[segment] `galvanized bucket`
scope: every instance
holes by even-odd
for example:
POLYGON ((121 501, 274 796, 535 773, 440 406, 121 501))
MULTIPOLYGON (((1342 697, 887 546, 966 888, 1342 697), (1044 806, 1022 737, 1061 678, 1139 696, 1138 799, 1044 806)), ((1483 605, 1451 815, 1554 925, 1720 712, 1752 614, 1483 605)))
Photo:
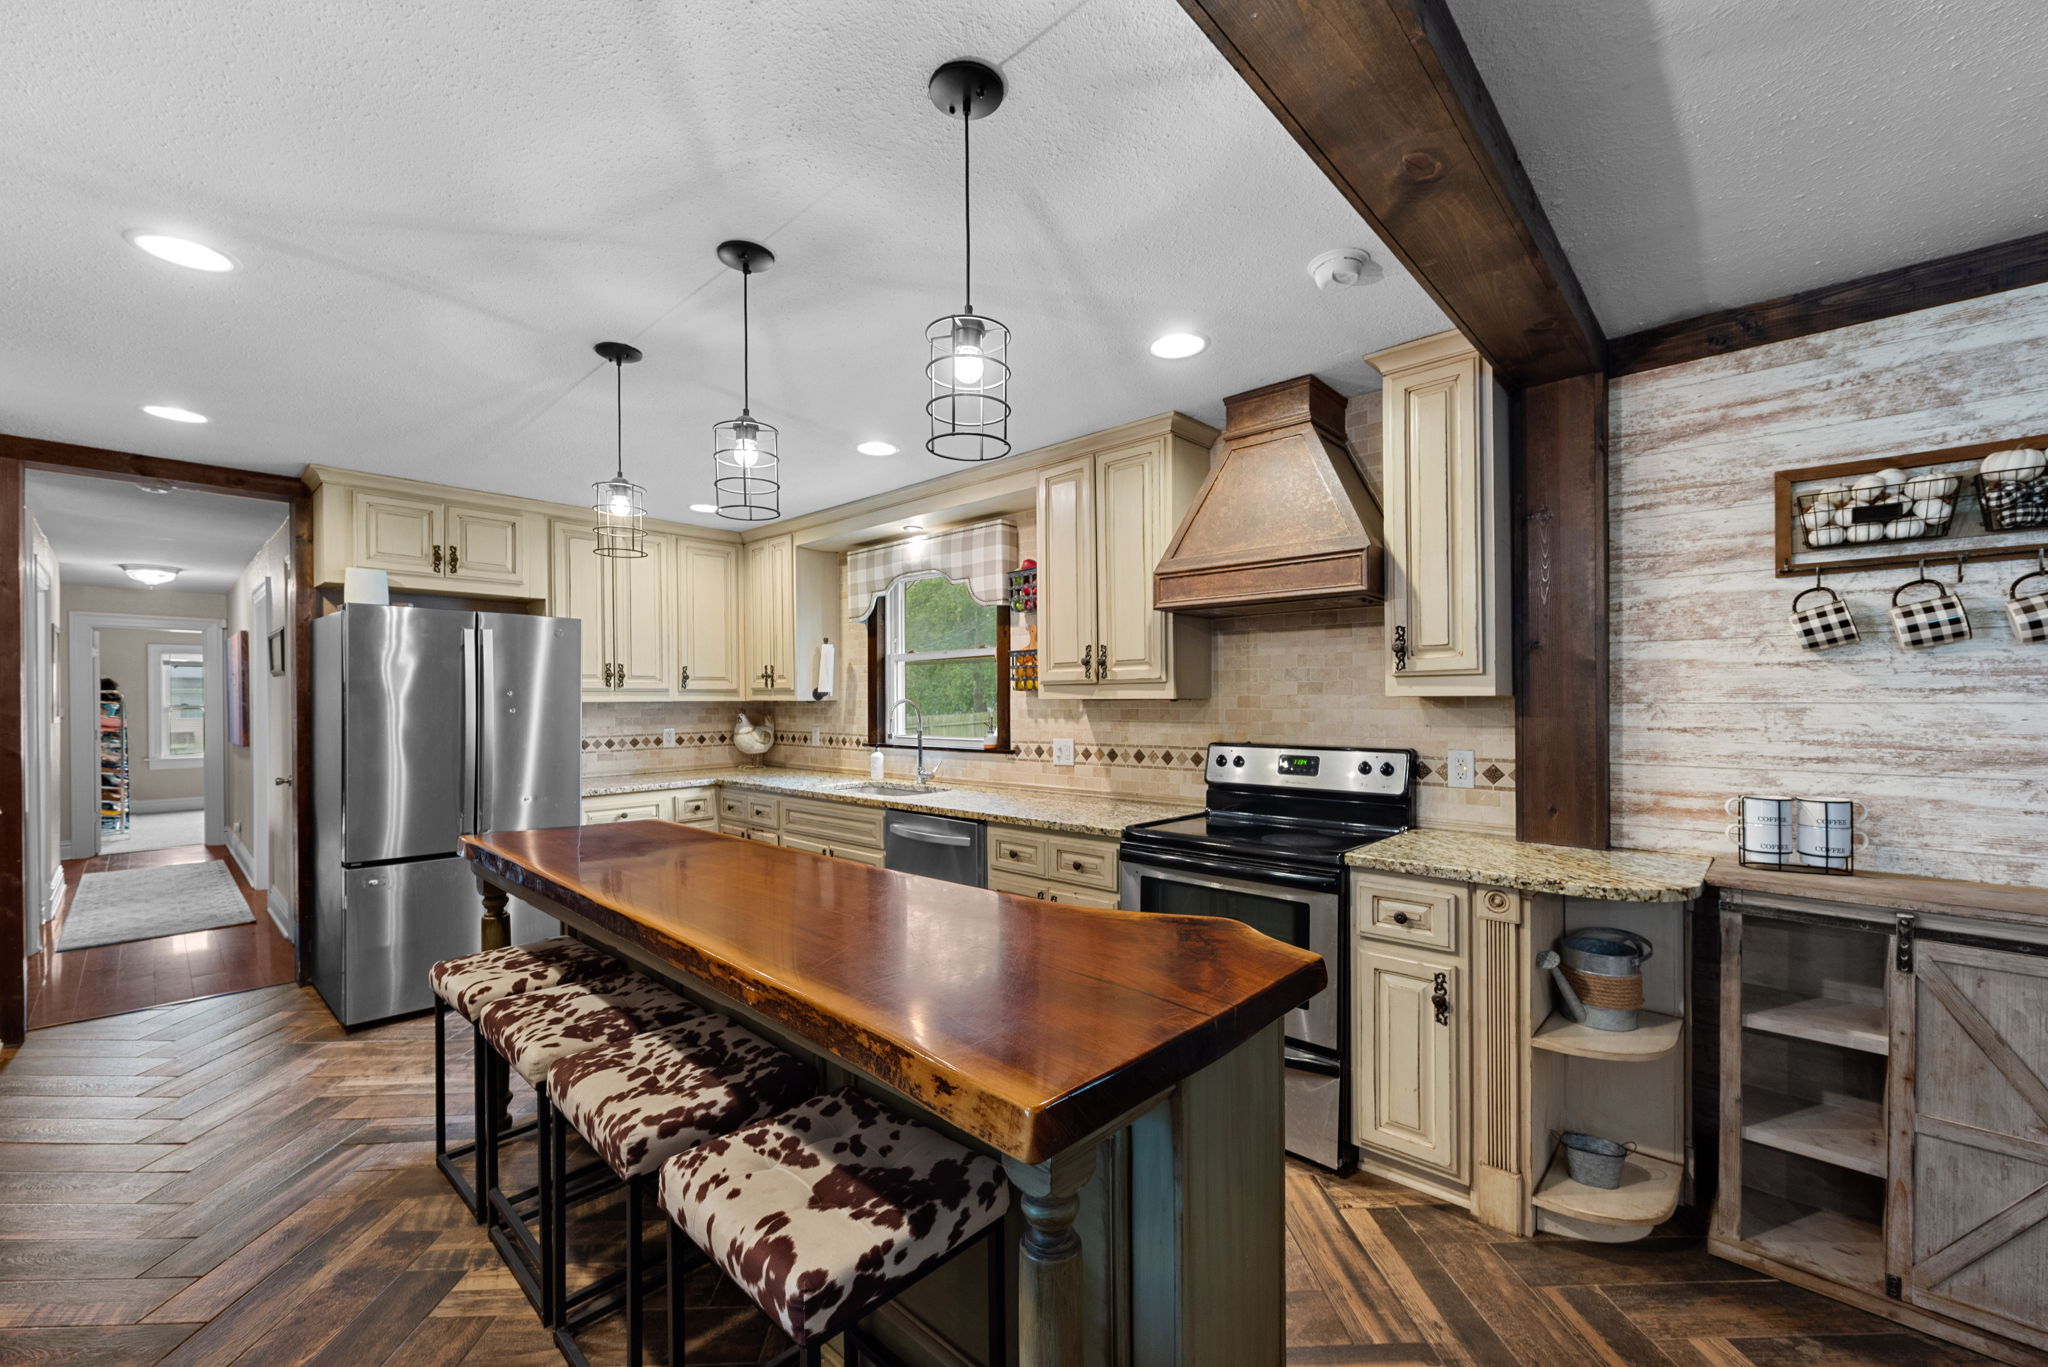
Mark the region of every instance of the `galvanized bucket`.
POLYGON ((1634 932, 1610 927, 1588 927, 1568 932, 1560 941, 1562 976, 1568 980, 1573 999, 1582 1005, 1584 1023, 1592 1028, 1612 1032, 1635 1030, 1643 1000, 1640 967, 1655 953, 1651 942, 1634 932))
POLYGON ((1625 1157, 1635 1149, 1634 1143, 1625 1144, 1601 1137, 1575 1132, 1567 1132, 1560 1135, 1570 1177, 1584 1186, 1605 1189, 1619 1188, 1625 1157))

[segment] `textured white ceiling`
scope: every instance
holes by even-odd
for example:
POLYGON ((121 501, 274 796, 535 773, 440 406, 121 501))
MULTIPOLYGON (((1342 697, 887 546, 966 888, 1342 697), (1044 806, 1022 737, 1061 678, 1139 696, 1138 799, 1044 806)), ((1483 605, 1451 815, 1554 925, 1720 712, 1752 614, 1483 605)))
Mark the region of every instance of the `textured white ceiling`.
POLYGON ((170 565, 185 571, 167 589, 217 594, 227 591, 290 513, 287 504, 181 489, 152 494, 140 486, 120 480, 30 470, 26 479, 26 502, 58 557, 60 584, 140 588, 118 567, 122 563, 170 565))
POLYGON ((2041 60, 2048 51, 2048 3, 2035 0, 1467 0, 1449 3, 1518 151, 1600 320, 1611 336, 2048 230, 2048 200, 2039 171, 2048 161, 2048 89, 2041 60))
POLYGON ((612 459, 612 384, 589 345, 616 336, 648 353, 626 376, 628 472, 649 486, 651 511, 675 519, 709 494, 709 426, 738 409, 739 280, 712 256, 721 238, 754 236, 782 258, 755 287, 755 414, 781 427, 787 513, 815 509, 959 468, 924 455, 924 325, 959 306, 959 128, 926 102, 928 71, 959 55, 997 61, 1011 85, 1007 104, 975 128, 977 305, 1013 328, 1013 441, 1022 450, 1174 407, 1220 422, 1222 395, 1311 370, 1350 393, 1373 385, 1359 355, 1448 324, 1172 0, 703 4, 435 3, 29 0, 8 7, 9 59, 0 75, 0 263, 8 309, 0 330, 0 430, 289 473, 313 461, 580 503, 612 459), (119 237, 135 227, 187 235, 231 253, 242 271, 197 275, 141 256, 119 237), (1306 261, 1340 245, 1372 248, 1384 278, 1338 295, 1315 292, 1306 261), (1181 328, 1215 338, 1204 357, 1170 364, 1145 353, 1152 336, 1181 328), (173 403, 211 415, 209 426, 179 427, 140 415, 142 403, 173 403), (852 454, 854 443, 879 436, 905 452, 881 461, 852 454))

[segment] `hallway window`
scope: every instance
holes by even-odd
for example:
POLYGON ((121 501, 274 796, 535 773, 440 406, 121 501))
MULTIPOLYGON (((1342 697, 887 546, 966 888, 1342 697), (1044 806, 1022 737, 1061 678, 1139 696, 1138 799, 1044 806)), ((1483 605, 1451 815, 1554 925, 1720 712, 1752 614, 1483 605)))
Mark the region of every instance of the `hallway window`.
POLYGON ((184 646, 150 645, 150 704, 153 724, 149 756, 154 763, 199 763, 205 749, 204 672, 201 652, 184 646))

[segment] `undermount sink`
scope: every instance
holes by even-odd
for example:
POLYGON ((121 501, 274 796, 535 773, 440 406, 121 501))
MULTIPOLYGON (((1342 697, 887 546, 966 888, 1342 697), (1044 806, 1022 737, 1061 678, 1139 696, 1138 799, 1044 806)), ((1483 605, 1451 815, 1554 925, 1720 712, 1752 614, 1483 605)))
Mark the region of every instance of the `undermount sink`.
POLYGON ((884 797, 894 795, 922 795, 946 791, 943 787, 936 785, 901 782, 864 780, 856 782, 829 785, 829 791, 884 797))

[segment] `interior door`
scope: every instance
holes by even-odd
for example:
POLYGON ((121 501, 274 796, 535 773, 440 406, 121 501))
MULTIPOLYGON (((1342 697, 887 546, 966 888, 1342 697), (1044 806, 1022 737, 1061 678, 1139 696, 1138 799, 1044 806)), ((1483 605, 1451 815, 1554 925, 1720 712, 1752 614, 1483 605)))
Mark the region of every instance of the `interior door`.
POLYGON ((1154 572, 1166 546, 1163 441, 1157 438, 1137 446, 1099 454, 1096 458, 1098 607, 1096 680, 1111 683, 1161 682, 1167 677, 1165 618, 1152 607, 1154 572))
POLYGON ((1455 1176, 1460 1167, 1457 1121, 1459 1031, 1454 1011, 1437 1020, 1436 999, 1440 995, 1454 1006, 1463 998, 1458 965, 1454 960, 1385 949, 1361 938, 1355 947, 1355 986, 1361 1006, 1354 1023, 1354 1066, 1358 1069, 1354 1098, 1354 1132, 1358 1143, 1455 1176))
POLYGON ((362 567, 381 569, 394 574, 431 578, 441 574, 444 560, 442 503, 377 493, 359 492, 356 496, 357 555, 354 563, 362 567))
POLYGON ((588 697, 611 697, 612 628, 606 568, 611 561, 596 555, 597 536, 591 528, 560 521, 552 523, 550 592, 548 602, 550 616, 577 618, 582 626, 578 659, 581 692, 588 697))
POLYGON ((1910 1163, 1909 1230, 1905 1239, 1904 1295, 1912 1303, 2040 1347, 2048 1347, 2048 1075, 2048 957, 1943 942, 1922 935, 1913 946, 1910 1024, 1894 1012, 1893 1058, 1910 1058, 1913 1066, 1895 1103, 1909 1108, 1910 1163))
MULTIPOLYGON (((1051 469, 1041 476, 1038 493, 1039 583, 1038 642, 1041 686, 1092 684, 1097 630, 1095 476, 1092 456, 1051 469)), ((1148 566, 1145 576, 1148 595, 1152 570, 1148 566)))
POLYGON ((613 682, 612 697, 667 697, 673 694, 678 675, 676 611, 672 537, 650 532, 644 537, 645 556, 608 559, 615 637, 613 657, 623 674, 613 682))
POLYGON ((482 584, 522 585, 526 580, 525 562, 530 549, 524 544, 525 524, 523 517, 515 513, 451 504, 446 508, 445 525, 448 552, 447 573, 453 579, 482 584))
POLYGON ((677 600, 682 625, 678 645, 680 660, 677 689, 684 698, 694 697, 737 697, 743 688, 738 626, 738 548, 732 544, 679 541, 677 600))

